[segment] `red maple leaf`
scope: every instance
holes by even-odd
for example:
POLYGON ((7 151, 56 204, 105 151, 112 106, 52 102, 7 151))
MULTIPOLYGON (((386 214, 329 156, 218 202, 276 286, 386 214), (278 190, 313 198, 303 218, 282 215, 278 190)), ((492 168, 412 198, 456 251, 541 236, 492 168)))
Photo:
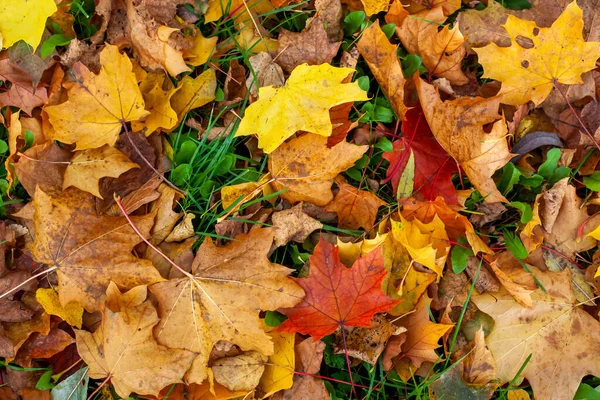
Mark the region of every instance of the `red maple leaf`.
POLYGON ((379 248, 358 259, 351 268, 345 267, 339 260, 338 249, 321 238, 310 258, 310 277, 295 280, 304 290, 306 295, 303 301, 292 308, 278 310, 288 316, 287 320, 276 329, 282 332, 298 332, 310 335, 316 340, 332 333, 339 327, 360 326, 370 326, 374 314, 387 311, 394 307, 398 302, 390 298, 382 292, 381 286, 386 273, 381 252, 379 248))
POLYGON ((397 192, 399 181, 408 162, 411 149, 414 155, 415 166, 414 181, 414 195, 421 197, 426 200, 435 200, 437 196, 442 196, 448 204, 458 204, 456 190, 451 181, 451 175, 458 172, 457 164, 451 157, 438 143, 432 133, 423 114, 422 109, 418 106, 408 111, 402 124, 403 137, 393 142, 393 151, 382 156, 390 162, 386 175, 386 181, 391 180, 394 192, 397 192))

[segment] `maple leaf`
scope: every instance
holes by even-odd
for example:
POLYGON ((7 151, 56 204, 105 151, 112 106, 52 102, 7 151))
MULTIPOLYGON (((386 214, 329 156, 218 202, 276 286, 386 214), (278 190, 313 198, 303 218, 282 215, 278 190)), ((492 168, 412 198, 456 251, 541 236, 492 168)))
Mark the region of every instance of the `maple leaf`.
POLYGON ((213 69, 208 69, 201 74, 194 78, 187 76, 180 80, 171 99, 171 105, 173 109, 177 114, 180 122, 185 114, 194 109, 202 106, 215 99, 215 92, 217 85, 215 73, 213 69))
POLYGON ((416 306, 416 312, 398 321, 398 325, 406 328, 406 337, 398 336, 393 336, 388 343, 387 347, 395 347, 395 341, 403 341, 402 348, 402 354, 409 359, 414 366, 418 368, 424 361, 434 362, 438 361, 440 357, 435 351, 439 346, 439 339, 450 330, 454 325, 434 323, 430 321, 428 310, 428 306, 431 300, 426 296, 422 296, 416 306))
POLYGON ((269 332, 274 344, 274 353, 270 355, 265 365, 265 369, 260 381, 259 386, 265 394, 262 398, 266 398, 275 393, 282 390, 289 389, 293 384, 295 361, 295 355, 294 351, 295 337, 295 333, 287 333, 269 332))
POLYGON ((11 85, 9 89, 0 93, 0 107, 9 106, 14 106, 20 108, 28 114, 32 116, 32 109, 45 104, 48 100, 47 89, 41 84, 33 86, 31 79, 27 73, 11 61, 6 53, 0 55, 0 80, 11 85))
POLYGON ((388 204, 372 193, 365 190, 361 190, 349 184, 340 176, 336 182, 339 188, 339 191, 331 202, 325 207, 324 211, 328 211, 335 212, 338 216, 338 227, 345 229, 356 229, 363 228, 368 231, 373 228, 377 216, 378 208, 388 204))
POLYGON ((298 66, 304 63, 311 65, 317 65, 330 62, 336 54, 341 44, 341 41, 334 42, 330 42, 322 23, 313 23, 303 31, 298 33, 282 29, 278 37, 280 53, 276 58, 278 63, 286 72, 290 73, 298 66))
POLYGON ((33 359, 47 359, 62 351, 68 346, 75 342, 73 338, 66 332, 57 328, 51 328, 47 334, 35 333, 30 336, 23 344, 20 348, 15 358, 15 363, 23 367, 28 368, 32 366, 33 359))
POLYGON ((102 198, 99 188, 99 180, 104 177, 111 177, 116 178, 125 172, 133 168, 140 168, 137 164, 130 161, 128 157, 115 148, 106 145, 95 149, 88 149, 75 153, 65 171, 63 179, 63 188, 74 186, 97 197, 102 198))
POLYGON ((451 180, 452 174, 457 173, 458 169, 456 163, 452 161, 450 155, 439 145, 430 129, 421 107, 417 106, 408 111, 402 125, 403 137, 393 142, 393 152, 383 153, 383 158, 391 162, 385 174, 391 180, 394 192, 398 192, 398 186, 403 173, 406 169, 411 151, 414 157, 414 194, 427 200, 434 200, 439 196, 443 197, 446 203, 451 205, 458 204, 457 193, 451 180))
MULTIPOLYGON (((444 12, 444 15, 448 16, 455 12, 456 10, 460 9, 462 4, 460 0, 402 0, 402 4, 406 9, 409 13, 414 14, 418 13, 422 11, 438 7, 441 7, 444 12)), ((395 3, 399 0, 394 0, 395 3)))
POLYGON ((173 89, 172 84, 167 78, 167 76, 161 73, 149 73, 140 84, 139 88, 143 96, 146 110, 150 112, 148 116, 141 121, 132 121, 131 125, 133 130, 138 131, 145 130, 146 137, 147 136, 159 129, 169 130, 175 127, 178 121, 178 116, 171 104, 171 98, 179 89, 173 89))
POLYGON ((48 289, 40 288, 36 292, 36 300, 44 309, 46 313, 58 316, 70 325, 79 328, 81 328, 82 323, 83 309, 79 303, 75 302, 71 302, 62 307, 56 291, 52 288, 48 289))
POLYGON ((531 358, 520 375, 527 379, 533 390, 535 397, 539 399, 560 399, 573 398, 582 378, 586 375, 600 376, 600 362, 596 356, 600 350, 600 324, 592 316, 579 307, 572 290, 570 273, 568 269, 561 272, 542 272, 534 267, 530 269, 546 290, 538 289, 531 294, 533 302, 532 308, 524 308, 504 289, 497 293, 474 296, 472 300, 480 310, 494 318, 495 325, 486 342, 497 363, 500 385, 511 381, 523 365, 526 358, 531 354, 531 358))
MULTIPOLYGON (((33 199, 35 239, 30 247, 33 256, 38 262, 50 265, 56 270, 58 277, 58 290, 60 302, 65 307, 70 301, 77 301, 87 310, 91 312, 99 310, 104 299, 106 288, 111 281, 124 288, 161 281, 160 275, 150 261, 137 258, 130 252, 141 240, 124 217, 97 216, 94 197, 75 188, 66 189, 60 196, 52 198, 38 188, 33 199), (110 263, 106 258, 107 253, 111 255, 110 263)), ((154 215, 149 215, 131 217, 138 229, 147 237, 154 222, 154 215)))
POLYGON ((337 248, 327 242, 322 237, 309 258, 310 264, 310 275, 306 278, 294 279, 306 292, 305 298, 293 308, 283 308, 278 310, 289 317, 276 330, 282 332, 297 332, 310 335, 316 340, 332 333, 339 327, 361 326, 366 327, 371 325, 371 319, 374 314, 387 311, 396 305, 398 301, 392 300, 380 290, 386 273, 380 248, 375 250, 357 260, 351 268, 347 268, 340 262, 337 248))
POLYGON ((259 100, 254 103, 247 108, 235 136, 241 136, 257 134, 259 139, 258 146, 267 153, 271 153, 287 139, 297 131, 306 131, 325 136, 331 135, 333 129, 329 115, 329 109, 334 106, 348 102, 368 100, 366 93, 359 87, 357 82, 349 83, 340 83, 355 70, 348 68, 337 68, 327 64, 312 66, 304 64, 295 68, 283 87, 277 88, 269 86, 259 88, 259 100))
POLYGON ((132 64, 126 54, 120 55, 117 46, 107 45, 100 54, 101 69, 99 75, 94 75, 82 63, 77 63, 72 67, 74 80, 69 89, 69 100, 64 103, 44 108, 54 129, 52 139, 67 143, 75 143, 77 150, 100 147, 105 144, 113 146, 117 140, 124 122, 135 121, 149 114, 144 108, 144 102, 132 69, 132 64))
POLYGON ((280 196, 292 203, 307 201, 320 206, 328 204, 333 198, 331 187, 334 178, 340 173, 351 167, 367 150, 369 146, 356 146, 344 141, 330 148, 327 147, 327 138, 317 135, 309 134, 295 138, 282 145, 269 156, 269 169, 273 181, 271 185, 274 191, 288 190, 280 196))
POLYGON ((503 118, 499 120, 498 110, 500 97, 494 97, 486 99, 478 97, 472 98, 463 97, 452 101, 442 101, 435 88, 417 77, 415 82, 425 116, 433 134, 441 146, 456 160, 466 173, 474 187, 479 191, 486 201, 491 203, 506 200, 498 190, 492 178, 493 173, 507 163, 514 156, 509 152, 506 138, 507 130, 506 124, 503 118), (483 125, 494 123, 489 134, 483 130, 483 125))
POLYGON ((191 49, 184 51, 184 56, 186 59, 186 63, 195 67, 205 64, 208 61, 215 50, 218 39, 218 37, 216 36, 208 38, 204 37, 201 31, 198 29, 195 33, 194 45, 191 49))
POLYGON ((292 241, 300 243, 304 242, 309 235, 314 231, 323 227, 322 223, 303 212, 303 204, 300 203, 289 209, 278 212, 272 213, 272 224, 274 232, 274 241, 276 246, 282 246, 292 241))
POLYGON ((404 119, 407 109, 404 103, 404 90, 405 80, 399 60, 397 56, 397 46, 391 44, 382 30, 379 25, 379 20, 374 23, 363 31, 361 38, 357 43, 357 47, 369 66, 374 75, 390 102, 394 111, 400 120, 404 119))
POLYGON ((24 152, 24 156, 21 156, 18 162, 13 164, 15 173, 25 190, 32 196, 34 195, 37 187, 49 193, 59 192, 63 184, 63 176, 69 161, 71 157, 71 153, 54 142, 50 141, 43 144, 32 147, 24 152))
POLYGON ((521 19, 510 15, 503 26, 510 37, 512 46, 502 48, 493 43, 475 50, 484 69, 483 77, 497 80, 502 82, 500 93, 503 104, 520 105, 531 101, 538 106, 550 93, 557 82, 565 84, 582 84, 581 74, 595 68, 596 61, 600 56, 600 42, 585 42, 582 35, 583 27, 582 11, 574 0, 566 8, 550 28, 539 28, 534 22, 521 19), (533 47, 523 47, 516 41, 518 37, 531 42, 533 47))
POLYGON ((57 7, 54 0, 40 0, 36 1, 20 0, 0 0, 0 15, 2 15, 0 22, 0 33, 2 37, 2 48, 6 48, 10 47, 15 43, 21 40, 32 46, 35 52, 41 40, 46 24, 46 19, 57 11, 57 7))
MULTIPOLYGON (((461 66, 462 60, 466 54, 464 43, 465 39, 460 32, 457 24, 451 29, 446 26, 439 29, 446 19, 442 7, 438 6, 432 9, 423 11, 416 15, 410 15, 404 10, 399 11, 395 21, 403 21, 396 28, 396 34, 408 52, 420 56, 424 65, 431 74, 448 79, 452 84, 459 85, 467 84, 469 80, 462 71, 461 66)), ((387 20, 390 24, 393 20, 387 20)))
POLYGON ((291 269, 270 263, 267 256, 273 241, 272 229, 255 229, 246 234, 238 235, 235 240, 222 247, 216 247, 210 238, 206 238, 198 251, 192 267, 190 276, 153 285, 149 288, 158 300, 161 321, 154 332, 158 343, 174 348, 180 348, 198 353, 193 376, 189 377, 191 382, 201 383, 207 376, 209 356, 214 344, 220 340, 226 340, 239 346, 245 351, 255 350, 268 355, 273 353, 273 344, 270 338, 262 329, 258 315, 260 310, 272 310, 281 307, 290 307, 299 302, 303 295, 302 289, 287 277, 291 269))
POLYGON ((118 395, 127 399, 131 392, 157 396, 160 390, 170 384, 181 382, 181 378, 192 362, 195 354, 184 350, 168 348, 158 345, 153 336, 153 329, 159 321, 156 310, 150 300, 144 302, 146 289, 143 287, 144 296, 139 296, 139 288, 132 289, 133 295, 129 293, 121 294, 112 281, 107 291, 107 301, 120 304, 114 310, 105 305, 102 311, 102 321, 94 333, 81 330, 75 330, 78 352, 89 368, 88 374, 91 379, 110 379, 118 395), (129 296, 128 300, 119 299, 122 296, 129 296))

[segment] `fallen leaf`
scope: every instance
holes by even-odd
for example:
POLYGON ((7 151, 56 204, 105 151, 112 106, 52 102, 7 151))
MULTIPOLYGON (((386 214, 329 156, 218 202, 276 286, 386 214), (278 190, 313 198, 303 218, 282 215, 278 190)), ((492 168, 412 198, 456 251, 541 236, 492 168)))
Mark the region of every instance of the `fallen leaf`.
POLYGON ((0 78, 5 84, 10 83, 10 89, 0 93, 0 107, 11 106, 18 107, 30 115, 32 115, 32 110, 36 107, 44 105, 48 100, 48 95, 46 87, 42 84, 33 87, 32 80, 27 72, 11 61, 5 52, 0 57, 0 78))
POLYGON ((140 84, 139 88, 144 98, 145 108, 150 114, 141 121, 132 121, 131 125, 133 130, 143 132, 148 136, 157 130, 163 130, 168 131, 175 127, 178 121, 178 116, 171 106, 171 99, 178 89, 173 89, 173 85, 164 73, 149 73, 140 84))
POLYGON ((464 44, 465 40, 459 30, 458 24, 455 23, 452 29, 446 26, 440 27, 446 19, 442 6, 439 6, 415 15, 407 15, 400 26, 396 26, 396 34, 409 53, 420 56, 424 65, 430 73, 436 76, 448 79, 449 82, 455 85, 466 85, 469 81, 461 68, 462 60, 467 53, 464 44))
POLYGON ((47 142, 44 144, 35 146, 27 150, 20 157, 18 162, 13 164, 14 171, 16 176, 27 192, 31 196, 35 195, 36 188, 52 193, 57 193, 62 190, 63 182, 63 176, 71 157, 71 153, 54 142, 47 142))
MULTIPOLYGON (((155 308, 150 301, 132 302, 115 313, 106 307, 102 311, 102 323, 93 334, 82 330, 75 330, 79 354, 89 367, 88 376, 92 379, 102 379, 109 378, 116 392, 122 397, 127 398, 130 393, 157 395, 162 388, 170 384, 182 382, 181 378, 192 362, 194 354, 188 351, 164 347, 156 343, 152 331, 159 321, 155 308)), ((107 300, 111 302, 111 295, 107 291, 107 300)), ((111 283, 117 293, 121 295, 119 290, 111 283)))
POLYGON ((531 358, 523 370, 521 374, 530 384, 536 397, 542 399, 561 399, 573 397, 584 375, 600 375, 600 366, 594 355, 600 348, 599 322, 578 306, 571 287, 570 273, 566 271, 558 273, 542 272, 535 268, 530 269, 545 288, 546 292, 539 289, 532 293, 533 307, 529 309, 520 306, 507 291, 503 290, 497 293, 474 296, 472 300, 480 310, 490 315, 495 321, 495 327, 485 341, 497 362, 499 383, 503 384, 512 380, 530 354, 531 358))
MULTIPOLYGON (((72 301, 78 302, 87 310, 91 312, 100 310, 108 284, 112 281, 124 288, 161 281, 160 275, 149 261, 137 258, 131 254, 133 247, 142 241, 123 217, 97 216, 94 197, 76 189, 67 189, 60 196, 52 198, 38 188, 35 193, 33 202, 35 209, 34 220, 35 238, 31 246, 31 253, 37 261, 55 267, 58 277, 58 292, 61 305, 65 306, 72 301), (106 254, 111 254, 111 262, 106 263, 106 254)), ((154 215, 148 214, 143 216, 131 216, 132 222, 146 238, 154 221, 154 215)))
POLYGON ((180 348, 198 353, 197 360, 198 368, 189 381, 199 383, 207 377, 207 364, 213 345, 220 340, 226 340, 237 345, 244 351, 259 351, 265 355, 273 354, 273 344, 270 337, 261 329, 258 310, 273 310, 281 307, 292 306, 300 301, 303 291, 287 276, 290 270, 282 266, 270 263, 267 257, 273 238, 272 229, 253 229, 246 235, 240 235, 233 241, 222 247, 216 247, 210 239, 206 238, 199 250, 192 266, 192 276, 155 284, 149 288, 158 300, 161 320, 155 331, 158 343, 174 348, 180 348))
POLYGON ((3 16, 0 26, 0 33, 2 36, 2 48, 8 48, 21 39, 33 47, 35 52, 40 42, 46 23, 46 19, 57 11, 57 7, 54 0, 41 0, 33 2, 26 0, 2 0, 0 3, 0 12, 3 16))
POLYGON ((439 143, 458 163, 464 170, 473 185, 488 202, 506 201, 491 178, 494 172, 509 162, 513 155, 509 152, 506 138, 507 128, 504 119, 499 119, 498 110, 500 98, 496 97, 485 99, 479 97, 471 98, 465 97, 450 101, 442 102, 435 88, 418 78, 415 82, 425 116, 434 135, 439 143), (483 125, 494 123, 489 134, 484 131, 483 125))
POLYGON ((57 292, 51 288, 48 289, 40 288, 36 292, 36 299, 43 308, 46 313, 58 316, 70 325, 81 329, 82 324, 83 308, 79 303, 73 301, 68 303, 64 306, 61 305, 57 292))
POLYGON ((295 333, 284 333, 270 332, 269 334, 273 340, 274 348, 273 354, 269 356, 267 361, 264 366, 264 372, 260 380, 259 387, 265 393, 264 398, 268 397, 277 392, 291 388, 293 384, 295 365, 295 354, 294 350, 295 338, 295 333))
POLYGON ((218 37, 216 36, 208 38, 204 37, 201 31, 198 29, 195 33, 194 45, 191 49, 184 51, 184 58, 186 59, 185 63, 196 67, 204 64, 208 61, 215 51, 218 39, 218 37))
POLYGON ((405 80, 399 60, 397 56, 397 46, 391 44, 384 33, 379 26, 379 21, 374 21, 376 22, 364 30, 360 39, 357 43, 357 47, 389 100, 396 115, 402 121, 408 109, 404 103, 404 90, 405 80))
POLYGON ((144 102, 135 77, 132 71, 132 65, 127 55, 121 55, 116 46, 107 45, 100 55, 100 62, 102 66, 99 75, 94 75, 83 64, 78 63, 73 66, 73 73, 75 81, 69 86, 69 100, 61 104, 44 108, 54 129, 52 139, 67 143, 76 143, 76 150, 82 150, 99 147, 105 144, 113 146, 117 140, 125 122, 135 121, 149 114, 144 108, 144 102))
POLYGON ((258 95, 259 88, 267 86, 279 87, 284 85, 285 80, 283 71, 280 65, 275 62, 269 53, 261 52, 249 58, 250 65, 252 70, 245 82, 246 86, 250 92, 251 95, 257 97, 258 95))
POLYGON ((549 28, 540 28, 532 21, 525 20, 509 15, 504 27, 511 40, 511 46, 502 48, 493 43, 475 50, 484 69, 483 77, 497 80, 502 82, 500 93, 503 103, 517 106, 531 101, 538 106, 550 93, 557 82, 565 84, 577 84, 584 83, 580 75, 595 68, 596 61, 600 56, 600 42, 585 42, 582 35, 583 27, 582 11, 574 0, 549 28), (523 38, 533 44, 531 48, 524 47, 516 41, 518 37, 523 38))
POLYGON ((196 214, 188 213, 184 215, 184 219, 177 224, 165 239, 165 242, 169 243, 173 242, 177 242, 185 240, 191 237, 195 234, 193 223, 194 218, 196 214))
POLYGON ((60 352, 75 341, 68 333, 61 329, 55 328, 51 328, 47 334, 34 333, 26 340, 20 348, 15 358, 15 362, 19 365, 26 368, 31 368, 33 359, 47 359, 60 352))
POLYGON ((325 63, 330 63, 337 53, 342 42, 330 42, 326 31, 322 24, 317 23, 313 23, 301 32, 293 32, 283 29, 281 30, 278 38, 279 44, 279 54, 276 58, 279 65, 288 73, 292 72, 298 66, 305 63, 309 65, 319 65, 325 63))
POLYGON ((63 188, 67 188, 73 186, 92 194, 97 197, 102 198, 99 187, 99 180, 105 177, 111 177, 116 178, 125 172, 133 168, 140 168, 137 164, 130 161, 128 157, 115 148, 105 145, 99 148, 83 150, 75 153, 64 173, 63 182, 63 188))
POLYGON ((283 308, 278 310, 289 317, 275 330, 282 332, 297 332, 310 335, 316 340, 334 332, 339 327, 343 328, 354 326, 370 326, 373 315, 390 309, 398 303, 386 296, 381 290, 381 285, 386 273, 383 264, 382 252, 377 249, 357 260, 351 268, 346 268, 339 260, 338 249, 321 238, 313 253, 309 258, 311 268, 309 277, 300 279, 294 279, 306 292, 305 298, 293 308, 283 308))
POLYGON ((453 174, 459 172, 456 164, 447 152, 439 145, 430 129, 421 107, 417 106, 406 113, 406 118, 402 125, 403 137, 393 142, 393 152, 384 153, 383 157, 391 163, 386 172, 386 177, 391 180, 394 192, 398 191, 402 176, 407 167, 409 159, 409 151, 414 155, 414 194, 426 200, 434 200, 439 196, 443 197, 446 203, 450 205, 458 204, 457 193, 451 179, 453 174))
POLYGON ((535 290, 531 290, 515 282, 496 265, 498 264, 494 261, 489 263, 490 267, 501 284, 514 298, 518 303, 525 307, 532 307, 533 303, 532 304, 531 293, 535 290))
POLYGON ((497 375, 496 362, 490 350, 486 347, 484 331, 481 327, 475 334, 468 353, 463 363, 463 377, 466 382, 473 385, 485 385, 496 379, 497 375))
POLYGON ((491 398, 494 392, 494 387, 478 387, 471 385, 464 381, 461 372, 460 364, 458 364, 445 371, 427 387, 432 400, 439 400, 448 398, 478 400, 487 400, 491 398))
POLYGON ((251 391, 258 385, 261 377, 265 369, 266 356, 256 351, 249 351, 237 356, 223 358, 216 361, 212 364, 211 369, 214 375, 214 379, 228 389, 232 391, 251 391))
POLYGON ((273 213, 272 218, 272 224, 274 232, 274 241, 276 246, 283 246, 291 241, 300 243, 304 242, 309 235, 314 231, 322 228, 324 226, 319 221, 309 216, 303 212, 302 203, 300 203, 289 209, 273 213))
POLYGON ((208 69, 193 79, 189 75, 182 78, 179 82, 176 89, 176 93, 171 98, 171 106, 178 116, 180 122, 186 113, 194 109, 202 106, 215 99, 215 92, 217 85, 215 73, 213 69, 208 69))
POLYGON ((344 141, 330 148, 327 147, 327 138, 319 135, 307 134, 293 139, 283 144, 270 155, 268 162, 273 181, 271 184, 273 191, 288 190, 280 196, 293 204, 302 201, 307 201, 319 206, 324 206, 334 199, 331 190, 331 186, 335 177, 352 166, 367 150, 369 146, 358 146, 350 144, 344 141))
POLYGON ((55 60, 50 56, 43 58, 41 56, 39 47, 34 53, 33 49, 26 43, 21 41, 16 43, 7 50, 7 54, 10 60, 23 70, 30 76, 33 87, 36 87, 35 91, 44 89, 44 87, 39 85, 41 79, 44 72, 54 64, 55 60))
POLYGON ((419 0, 402 0, 402 3, 408 12, 415 14, 425 10, 440 7, 443 9, 444 15, 449 16, 457 10, 461 8, 461 1, 457 0, 425 0, 427 1, 419 0))
POLYGON ((329 212, 335 212, 338 216, 338 227, 344 229, 356 229, 363 228, 368 231, 373 229, 379 208, 387 204, 373 193, 369 191, 359 189, 349 184, 341 178, 336 181, 339 188, 339 192, 335 196, 333 200, 325 207, 324 211, 329 212))
POLYGON ((259 100, 248 107, 235 135, 242 136, 257 134, 259 138, 259 147, 269 154, 276 149, 288 138, 296 132, 301 130, 318 134, 324 136, 329 136, 332 132, 332 126, 329 116, 329 109, 334 106, 352 101, 368 100, 366 93, 360 88, 356 82, 345 84, 341 82, 354 70, 347 68, 337 68, 327 64, 312 66, 304 64, 295 68, 282 88, 265 87, 259 88, 259 100))

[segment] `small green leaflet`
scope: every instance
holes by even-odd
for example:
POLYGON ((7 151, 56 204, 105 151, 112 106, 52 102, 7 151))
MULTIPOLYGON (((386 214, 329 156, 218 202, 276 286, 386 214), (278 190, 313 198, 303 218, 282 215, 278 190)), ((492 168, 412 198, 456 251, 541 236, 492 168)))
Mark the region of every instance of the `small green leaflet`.
POLYGON ((529 222, 533 217, 533 213, 532 209, 530 205, 526 203, 516 201, 514 202, 509 203, 512 207, 516 208, 521 212, 521 216, 520 221, 523 225, 529 222))
POLYGON ((470 248, 468 242, 465 238, 461 236, 458 240, 459 245, 454 245, 451 251, 451 259, 452 269, 455 274, 458 274, 462 272, 466 269, 467 265, 468 258, 474 256, 474 254, 470 248))
POLYGON ((583 182, 586 187, 587 188, 593 191, 600 191, 600 171, 594 171, 593 175, 583 177, 583 182))
POLYGON ((516 257, 519 259, 524 259, 528 257, 528 253, 522 242, 519 237, 514 234, 514 233, 507 230, 503 230, 503 233, 507 249, 516 257))

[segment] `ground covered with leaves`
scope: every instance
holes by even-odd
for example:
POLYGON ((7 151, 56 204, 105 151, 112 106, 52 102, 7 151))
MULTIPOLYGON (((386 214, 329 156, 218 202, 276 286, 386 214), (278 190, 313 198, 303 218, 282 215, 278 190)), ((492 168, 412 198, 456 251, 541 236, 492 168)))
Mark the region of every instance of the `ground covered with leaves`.
POLYGON ((3 158, 0 191, 0 399, 272 399, 277 400, 364 399, 600 399, 600 252, 596 252, 600 235, 600 3, 596 0, 314 0, 0 0, 0 153, 3 158))

